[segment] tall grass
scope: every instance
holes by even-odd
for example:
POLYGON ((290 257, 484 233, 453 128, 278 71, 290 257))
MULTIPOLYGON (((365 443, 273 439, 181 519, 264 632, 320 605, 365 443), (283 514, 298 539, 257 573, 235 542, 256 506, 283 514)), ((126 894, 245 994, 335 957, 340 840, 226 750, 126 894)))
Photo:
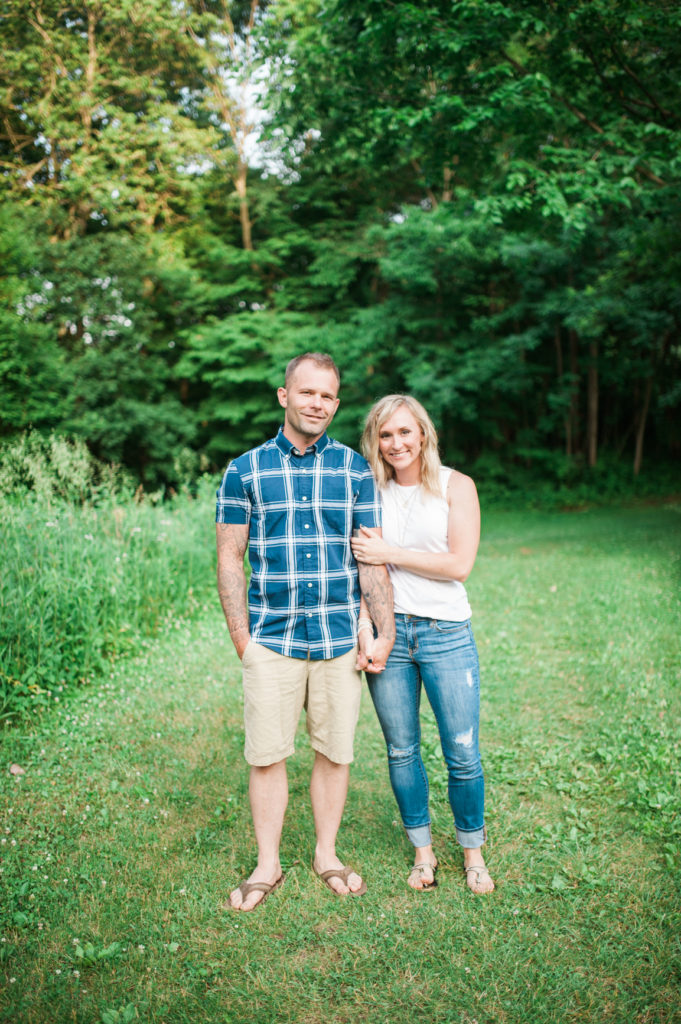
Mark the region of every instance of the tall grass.
POLYGON ((5 719, 61 698, 65 691, 92 678, 120 653, 131 650, 142 638, 159 634, 170 616, 194 614, 211 584, 214 546, 211 530, 213 485, 207 480, 194 498, 187 493, 164 502, 135 497, 127 487, 102 478, 79 447, 53 439, 40 449, 24 444, 18 454, 16 448, 0 463, 0 484, 6 491, 0 499, 0 549, 3 555, 0 582, 0 716, 5 719))

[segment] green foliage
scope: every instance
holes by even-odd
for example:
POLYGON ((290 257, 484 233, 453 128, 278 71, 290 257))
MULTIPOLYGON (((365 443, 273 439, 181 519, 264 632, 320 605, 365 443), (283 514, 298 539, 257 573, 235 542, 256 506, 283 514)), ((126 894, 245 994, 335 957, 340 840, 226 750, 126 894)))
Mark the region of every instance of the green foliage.
POLYGON ((131 482, 118 467, 101 463, 93 457, 84 442, 53 434, 46 438, 34 431, 5 444, 0 450, 0 499, 11 499, 18 506, 24 502, 34 500, 47 509, 56 500, 73 503, 96 502, 101 499, 132 494, 131 482))
POLYGON ((289 61, 281 60, 275 127, 301 138, 312 124, 318 133, 292 163, 310 197, 333 196, 339 212, 331 214, 331 202, 315 211, 330 227, 339 224, 352 203, 364 212, 357 220, 355 248, 372 259, 354 264, 368 286, 362 295, 353 278, 353 309, 341 311, 338 296, 330 311, 349 356, 354 393, 414 390, 434 412, 447 451, 463 449, 470 460, 487 448, 516 465, 527 447, 595 459, 595 448, 632 456, 637 473, 644 436, 650 452, 678 451, 670 409, 678 403, 679 353, 672 340, 679 332, 678 243, 667 231, 678 218, 679 93, 671 70, 678 55, 677 15, 671 6, 651 3, 554 5, 489 3, 363 5, 336 0, 315 7, 304 22, 284 21, 281 36, 289 61))
POLYGON ((64 415, 69 376, 65 363, 64 354, 50 325, 43 320, 42 311, 49 294, 39 270, 44 244, 44 224, 37 213, 16 203, 6 203, 0 209, 0 436, 7 436, 33 426, 39 428, 52 426, 64 415))
POLYGON ((186 616, 195 610, 211 580, 214 547, 210 536, 212 483, 206 481, 195 498, 185 494, 163 504, 137 501, 122 487, 119 474, 96 463, 82 444, 55 437, 43 440, 33 435, 6 449, 0 460, 1 518, 0 535, 4 556, 0 590, 0 717, 13 717, 61 699, 69 689, 99 676, 120 653, 135 649, 142 637, 157 635, 171 616, 186 616))
POLYGON ((345 0, 167 4, 160 0, 65 9, 53 0, 5 4, 0 72, 0 187, 7 201, 0 215, 0 434, 11 437, 31 427, 82 437, 98 458, 123 463, 147 487, 178 486, 175 464, 189 448, 213 468, 272 433, 280 419, 274 392, 288 357, 305 348, 329 349, 341 366, 344 382, 335 431, 354 445, 369 401, 386 392, 410 390, 425 401, 439 428, 448 460, 502 462, 508 475, 532 462, 590 468, 595 486, 598 460, 619 459, 633 471, 679 457, 681 254, 678 234, 681 134, 679 17, 674 5, 653 0, 576 0, 569 4, 472 0, 424 4, 345 0), (262 138, 248 166, 255 107, 264 106, 262 138))

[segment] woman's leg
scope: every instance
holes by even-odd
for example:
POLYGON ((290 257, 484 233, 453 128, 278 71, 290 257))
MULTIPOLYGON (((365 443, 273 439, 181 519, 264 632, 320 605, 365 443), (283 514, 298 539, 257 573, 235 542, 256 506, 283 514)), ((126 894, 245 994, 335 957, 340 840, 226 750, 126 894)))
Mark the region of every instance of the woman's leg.
POLYGON ((410 648, 410 628, 405 616, 396 615, 397 638, 385 670, 379 675, 367 675, 370 692, 386 742, 391 785, 397 801, 403 823, 410 841, 418 849, 429 848, 431 840, 428 798, 428 781, 420 750, 420 705, 421 683, 419 672, 410 648))
POLYGON ((418 661, 424 686, 437 721, 443 753, 448 769, 448 795, 455 822, 457 839, 464 850, 464 866, 470 888, 476 892, 491 891, 493 884, 487 873, 480 849, 485 841, 484 810, 484 779, 478 744, 479 724, 479 662, 470 623, 458 623, 423 619, 419 635, 418 661))

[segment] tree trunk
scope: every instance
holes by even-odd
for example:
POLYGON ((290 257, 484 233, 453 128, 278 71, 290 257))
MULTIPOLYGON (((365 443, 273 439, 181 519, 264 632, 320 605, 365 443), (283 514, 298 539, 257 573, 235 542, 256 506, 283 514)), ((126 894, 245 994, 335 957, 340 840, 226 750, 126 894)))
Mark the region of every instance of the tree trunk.
POLYGON ((590 361, 587 380, 587 439, 588 465, 593 468, 597 464, 598 446, 598 404, 599 400, 598 361, 598 344, 597 340, 591 340, 589 347, 590 361))
POLYGON ((252 228, 249 210, 247 191, 247 176, 248 166, 239 158, 237 173, 235 180, 236 191, 239 197, 240 209, 240 217, 243 248, 248 251, 253 251, 252 234, 252 228))
POLYGON ((634 476, 638 476, 642 465, 643 444, 645 431, 649 410, 652 391, 653 378, 652 374, 646 379, 643 404, 639 418, 636 431, 634 460, 633 469, 634 476))
POLYGON ((568 431, 567 444, 568 454, 573 455, 579 451, 580 444, 579 417, 579 385, 578 338, 576 332, 571 328, 569 332, 570 350, 570 370, 572 378, 569 413, 568 414, 568 431))
MULTIPOLYGON (((554 333, 554 343, 556 355, 556 369, 558 380, 562 383, 564 376, 564 364, 560 324, 557 322, 554 333)), ((571 457, 572 453, 570 421, 570 416, 568 411, 563 415, 563 421, 565 441, 565 453, 567 457, 571 457)))

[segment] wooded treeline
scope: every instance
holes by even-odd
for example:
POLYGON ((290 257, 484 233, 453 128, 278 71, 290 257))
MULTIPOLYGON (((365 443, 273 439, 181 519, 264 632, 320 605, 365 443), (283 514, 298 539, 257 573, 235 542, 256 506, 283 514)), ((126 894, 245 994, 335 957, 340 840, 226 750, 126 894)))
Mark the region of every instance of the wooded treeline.
POLYGON ((369 402, 388 391, 409 390, 425 402, 440 429, 444 455, 478 475, 504 475, 517 465, 559 480, 617 459, 635 474, 681 452, 681 90, 681 8, 671 0, 476 0, 417 2, 374 0, 78 0, 4 0, 0 18, 0 291, 0 435, 9 438, 31 427, 85 438, 95 456, 124 463, 148 486, 178 482, 263 440, 280 422, 273 392, 288 357, 306 348, 331 351, 343 371, 342 401, 333 432, 354 445, 369 402))

